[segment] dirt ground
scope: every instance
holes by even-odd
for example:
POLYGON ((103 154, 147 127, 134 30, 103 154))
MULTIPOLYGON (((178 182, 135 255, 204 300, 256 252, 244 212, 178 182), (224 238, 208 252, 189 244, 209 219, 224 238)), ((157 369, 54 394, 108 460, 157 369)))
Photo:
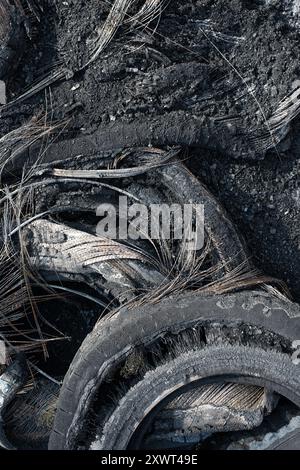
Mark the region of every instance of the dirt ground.
POLYGON ((68 129, 96 138, 104 150, 133 145, 182 145, 190 157, 189 165, 226 208, 245 239, 257 265, 267 273, 279 277, 288 283, 296 299, 300 301, 300 228, 299 219, 300 199, 299 174, 300 120, 296 118, 273 130, 271 123, 281 101, 300 86, 300 49, 297 2, 246 0, 171 0, 159 18, 146 27, 122 27, 105 51, 90 65, 86 66, 95 32, 104 22, 111 5, 110 0, 44 0, 40 23, 31 15, 30 33, 22 43, 22 58, 15 57, 15 70, 6 83, 9 103, 34 83, 58 70, 63 70, 64 78, 32 97, 0 111, 0 136, 47 110, 54 122, 68 119, 68 129))

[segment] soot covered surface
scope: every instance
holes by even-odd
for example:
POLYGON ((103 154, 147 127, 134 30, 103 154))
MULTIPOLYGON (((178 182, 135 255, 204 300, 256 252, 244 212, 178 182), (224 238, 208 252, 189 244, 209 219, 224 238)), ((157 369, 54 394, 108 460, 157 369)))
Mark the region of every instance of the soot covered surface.
MULTIPOLYGON (((257 264, 265 271, 288 282, 298 300, 300 296, 300 240, 299 213, 300 199, 299 176, 300 121, 296 118, 283 134, 276 149, 272 148, 274 138, 269 132, 268 120, 275 114, 280 102, 300 85, 299 55, 300 50, 297 2, 251 0, 208 0, 190 1, 174 0, 168 3, 158 19, 145 28, 136 28, 129 32, 127 28, 121 27, 111 43, 93 63, 86 67, 92 40, 103 25, 111 6, 111 1, 86 0, 50 1, 38 1, 43 7, 40 22, 31 17, 30 36, 22 44, 23 54, 18 67, 7 80, 8 100, 13 100, 35 81, 59 68, 64 69, 66 78, 51 85, 51 100, 48 92, 47 109, 51 109, 53 120, 71 119, 67 128, 93 137, 100 129, 104 134, 112 129, 111 148, 123 146, 126 141, 117 139, 126 124, 130 144, 148 145, 184 144, 191 156, 190 166, 215 194, 226 208, 245 238, 257 264), (142 126, 150 132, 136 132, 142 126)), ((45 109, 45 91, 33 97, 1 111, 0 131, 3 135, 45 109)))

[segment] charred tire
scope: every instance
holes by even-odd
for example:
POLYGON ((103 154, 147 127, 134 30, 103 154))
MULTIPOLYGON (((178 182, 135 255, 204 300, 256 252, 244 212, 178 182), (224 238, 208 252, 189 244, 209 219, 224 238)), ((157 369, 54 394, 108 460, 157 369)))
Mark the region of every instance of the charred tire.
POLYGON ((157 170, 157 174, 162 184, 170 193, 174 195, 174 200, 178 199, 180 204, 183 205, 187 202, 195 204, 203 204, 205 211, 205 230, 211 240, 216 253, 216 258, 222 263, 223 268, 220 272, 221 275, 244 263, 250 264, 248 260, 248 253, 244 241, 239 234, 223 208, 214 196, 208 191, 203 183, 198 179, 182 164, 178 163, 177 165, 170 165, 157 170), (180 185, 180 192, 178 192, 178 185, 180 185))
POLYGON ((289 359, 281 354, 264 351, 258 348, 226 346, 216 346, 194 351, 190 351, 163 365, 151 371, 122 398, 102 429, 93 448, 101 450, 124 450, 129 448, 139 449, 145 421, 149 425, 161 407, 189 386, 197 386, 203 384, 207 378, 225 381, 241 381, 245 383, 253 383, 273 389, 289 397, 300 406, 300 393, 295 394, 295 388, 300 392, 300 377, 295 374, 295 369, 289 359))
MULTIPOLYGON (((155 305, 150 305, 130 310, 122 309, 112 318, 99 323, 86 339, 75 357, 65 378, 60 395, 54 426, 50 438, 49 449, 75 449, 79 447, 79 439, 85 425, 85 420, 97 394, 101 397, 101 388, 106 378, 138 347, 150 347, 160 340, 172 335, 177 336, 184 332, 195 330, 207 322, 240 328, 245 325, 273 334, 283 346, 281 350, 274 350, 271 342, 268 346, 243 344, 213 344, 200 345, 195 343, 185 356, 169 359, 167 365, 162 364, 159 376, 150 371, 132 388, 128 390, 128 398, 135 394, 134 387, 148 387, 152 402, 159 403, 175 390, 180 380, 183 387, 189 384, 198 385, 199 381, 217 379, 223 381, 228 379, 270 387, 300 406, 300 366, 293 363, 291 346, 293 341, 300 338, 300 312, 298 307, 290 302, 258 291, 215 296, 202 296, 189 293, 176 297, 167 298, 155 305), (149 379, 161 380, 156 396, 149 379)), ((113 425, 111 432, 105 431, 113 440, 115 448, 126 448, 132 438, 132 431, 141 424, 140 418, 146 417, 145 408, 146 402, 142 401, 139 409, 138 403, 131 400, 129 408, 122 398, 112 412, 99 423, 97 434, 101 437, 103 429, 111 418, 113 425), (127 415, 130 436, 129 440, 119 436, 116 424, 127 415), (130 407, 136 409, 135 413, 128 416, 130 407)), ((104 449, 107 445, 106 440, 101 444, 104 449)), ((91 436, 91 441, 95 441, 96 436, 91 436)), ((119 424, 124 427, 125 419, 119 424)))
POLYGON ((270 446, 267 450, 299 450, 300 448, 300 431, 299 429, 297 430, 289 433, 283 437, 278 439, 275 443, 270 446))
MULTIPOLYGON (((244 242, 228 217, 226 212, 211 193, 205 187, 181 162, 176 163, 148 172, 141 178, 130 178, 129 192, 135 196, 143 203, 148 206, 154 201, 162 204, 167 202, 171 204, 177 203, 183 208, 185 204, 203 205, 205 209, 205 237, 211 244, 211 263, 215 265, 219 263, 220 267, 214 275, 214 279, 219 279, 239 267, 251 270, 251 266, 244 242), (153 190, 149 195, 145 187, 153 190)), ((39 271, 48 279, 56 279, 59 275, 62 282, 69 276, 73 280, 78 273, 68 272, 68 263, 61 268, 54 263, 59 256, 46 257, 39 252, 39 246, 47 243, 47 249, 65 256, 71 256, 70 261, 74 255, 70 253, 66 254, 64 244, 60 243, 56 246, 48 242, 48 235, 44 238, 43 231, 39 228, 42 224, 36 221, 28 227, 27 238, 32 254, 31 258, 34 266, 39 271), (38 264, 39 260, 45 258, 45 262, 38 264)), ((46 199, 46 204, 35 210, 39 213, 50 210, 62 215, 59 198, 67 195, 69 199, 73 196, 74 186, 72 182, 72 192, 68 196, 68 186, 65 181, 61 187, 58 182, 56 195, 50 194, 46 199), (59 200, 55 202, 54 197, 59 200)), ((153 268, 150 276, 140 276, 135 279, 135 284, 139 289, 149 287, 149 277, 152 277, 150 286, 162 283, 161 272, 154 273, 153 268)), ((115 289, 114 295, 117 296, 124 291, 128 292, 128 287, 131 283, 132 279, 126 275, 126 271, 122 265, 119 269, 123 280, 125 276, 127 282, 115 289)), ((104 283, 109 290, 116 280, 114 275, 101 281, 100 289, 104 283)), ((90 285, 90 276, 87 270, 80 273, 80 280, 90 285)), ((84 218, 84 213, 89 216, 92 211, 88 201, 84 207, 84 200, 81 212, 84 218)), ((106 200, 101 192, 104 188, 100 188, 99 197, 93 210, 106 200)), ((89 182, 90 188, 95 192, 93 198, 97 193, 96 182, 89 182)), ((89 226, 90 232, 94 230, 94 226, 89 226)), ((82 235, 86 229, 83 224, 82 235)), ((107 199, 113 194, 108 192, 107 199)), ((128 190, 126 184, 122 189, 128 190)), ((39 192, 36 197, 39 201, 39 192)), ((60 217, 59 221, 65 223, 60 217)), ((70 205, 66 209, 70 211, 70 205)), ((72 203, 76 205, 76 200, 72 203)), ((174 252, 174 257, 178 255, 174 252)))

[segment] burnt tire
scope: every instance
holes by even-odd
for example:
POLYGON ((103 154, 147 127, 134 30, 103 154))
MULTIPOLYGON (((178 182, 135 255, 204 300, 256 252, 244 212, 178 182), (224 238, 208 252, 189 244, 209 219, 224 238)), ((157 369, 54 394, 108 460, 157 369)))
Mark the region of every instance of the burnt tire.
POLYGON ((116 408, 105 423, 92 446, 93 449, 102 450, 111 450, 139 449, 146 421, 148 427, 164 404, 180 394, 189 386, 197 386, 206 383, 206 379, 216 379, 224 381, 241 381, 245 383, 255 383, 282 393, 300 405, 300 394, 294 394, 295 388, 300 389, 300 377, 296 376, 294 368, 290 360, 281 354, 263 351, 262 349, 236 346, 218 346, 188 352, 147 373, 144 378, 133 387, 129 391, 119 402, 116 408))
MULTIPOLYGON (((77 199, 74 195, 74 180, 58 182, 52 193, 51 184, 47 190, 42 183, 35 196, 38 202, 34 213, 52 212, 55 223, 63 226, 54 225, 40 220, 34 221, 24 229, 32 266, 48 281, 64 282, 68 280, 82 282, 108 292, 113 297, 124 302, 130 299, 125 296, 140 294, 141 290, 160 286, 168 277, 170 273, 176 277, 177 262, 167 267, 156 254, 163 250, 158 245, 158 250, 153 250, 153 242, 160 246, 161 240, 152 240, 151 243, 143 239, 141 245, 134 240, 130 240, 133 247, 142 248, 143 252, 152 255, 152 263, 144 256, 139 260, 127 252, 122 262, 104 269, 97 276, 89 269, 80 267, 88 260, 90 265, 94 254, 88 250, 93 239, 86 240, 85 250, 80 252, 74 249, 74 240, 70 249, 69 239, 73 236, 78 248, 82 243, 81 238, 87 233, 95 235, 97 222, 90 218, 100 205, 108 202, 117 208, 115 198, 122 193, 110 188, 103 194, 104 188, 96 181, 87 181, 87 189, 82 196, 80 189, 81 179, 75 186, 79 194, 77 199), (64 230, 65 243, 48 236, 50 230, 64 230), (73 210, 78 220, 75 227, 78 232, 71 234, 67 231, 73 227, 68 218, 73 210), (46 254, 41 252, 43 245, 47 246, 46 254)), ((209 246, 209 254, 206 261, 211 266, 216 268, 212 276, 215 281, 236 270, 252 270, 252 265, 243 240, 229 218, 226 212, 215 198, 197 178, 179 161, 148 172, 140 176, 125 179, 118 189, 129 193, 132 197, 130 204, 136 203, 136 199, 149 208, 153 203, 158 204, 180 205, 183 210, 186 204, 204 207, 205 213, 204 227, 205 245, 197 251, 197 256, 209 246)), ((173 261, 179 257, 185 245, 185 239, 180 240, 171 240, 170 245, 173 261)), ((125 246, 124 241, 115 236, 114 240, 125 246)))
POLYGON ((267 450, 299 450, 300 448, 300 430, 298 429, 289 433, 283 437, 277 439, 273 444, 269 446, 267 450))
POLYGON ((153 407, 150 403, 163 404, 178 388, 178 383, 183 387, 198 385, 204 381, 228 380, 268 387, 292 401, 296 406, 300 407, 300 366, 292 362, 292 342, 300 338, 300 310, 295 304, 261 292, 241 292, 236 294, 213 296, 203 296, 190 293, 164 299, 160 303, 129 310, 123 308, 113 317, 100 322, 86 339, 75 357, 65 378, 61 391, 54 425, 49 442, 49 449, 67 449, 90 448, 95 439, 99 448, 122 449, 139 446, 134 437, 134 432, 148 417, 147 406, 153 407), (170 336, 175 343, 182 342, 183 335, 192 335, 185 352, 166 356, 154 370, 150 370, 136 380, 119 399, 114 400, 114 408, 108 407, 98 420, 92 435, 85 434, 90 412, 96 399, 104 399, 103 387, 107 378, 111 378, 122 366, 128 357, 140 348, 151 350, 161 341, 166 342, 170 336), (240 333, 239 338, 224 336, 222 341, 209 340, 204 334, 203 340, 197 342, 207 325, 213 329, 217 324, 220 329, 228 332, 234 330, 240 333), (128 426, 128 431, 120 433, 120 429, 128 426), (245 334, 245 329, 251 334, 248 339, 245 334), (140 396, 146 390, 146 396, 140 396))

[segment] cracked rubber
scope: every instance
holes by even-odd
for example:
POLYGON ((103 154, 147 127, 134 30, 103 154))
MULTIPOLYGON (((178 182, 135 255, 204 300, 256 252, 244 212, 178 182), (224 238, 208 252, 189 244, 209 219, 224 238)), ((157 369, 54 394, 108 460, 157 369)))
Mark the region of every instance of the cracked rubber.
MULTIPOLYGON (((247 291, 226 295, 204 296, 198 294, 186 293, 176 297, 169 297, 157 304, 129 310, 123 308, 114 317, 100 322, 85 340, 76 355, 65 377, 59 399, 57 412, 49 443, 49 449, 76 449, 78 436, 85 418, 97 391, 112 368, 123 360, 138 346, 153 343, 167 333, 175 334, 192 328, 207 321, 238 326, 247 324, 274 333, 290 344, 300 338, 300 311, 297 305, 259 291, 247 291)), ((249 376, 251 381, 258 371, 261 377, 260 386, 273 384, 273 388, 300 406, 300 366, 293 364, 292 359, 288 353, 283 354, 276 351, 264 351, 257 347, 245 350, 243 345, 221 346, 212 345, 197 351, 203 368, 198 370, 197 377, 210 377, 215 374, 222 375, 231 374, 249 376), (221 357, 227 357, 225 363, 221 357)), ((191 372, 188 360, 186 365, 190 377, 191 372)), ((170 381, 175 380, 176 375, 170 377, 170 381)), ((199 367, 196 362, 193 367, 199 367)))
POLYGON ((285 436, 283 438, 279 439, 266 450, 300 450, 300 429, 294 431, 289 433, 285 436))
MULTIPOLYGON (((99 450, 126 450, 139 425, 155 408, 159 399, 179 393, 183 386, 190 384, 200 384, 202 379, 208 377, 223 377, 227 375, 232 380, 234 376, 238 378, 245 376, 245 381, 249 377, 260 380, 260 385, 272 386, 279 391, 285 389, 285 395, 295 396, 294 390, 298 389, 297 400, 300 406, 300 376, 295 373, 295 369, 289 358, 282 354, 274 352, 267 352, 262 349, 236 346, 216 346, 180 354, 177 358, 151 371, 121 399, 118 405, 106 423, 93 448, 99 450)), ((139 431, 130 448, 138 449, 139 445, 141 432, 139 431)))

